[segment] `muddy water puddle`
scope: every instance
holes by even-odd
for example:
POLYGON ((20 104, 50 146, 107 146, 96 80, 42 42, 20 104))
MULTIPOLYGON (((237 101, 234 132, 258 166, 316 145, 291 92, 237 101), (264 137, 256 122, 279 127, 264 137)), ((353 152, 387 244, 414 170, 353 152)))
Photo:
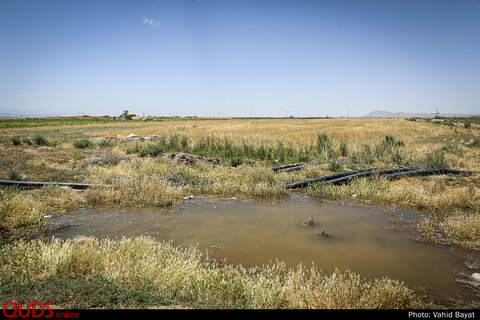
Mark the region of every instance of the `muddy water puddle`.
POLYGON ((472 273, 465 264, 465 260, 478 261, 479 255, 474 252, 467 252, 457 248, 422 243, 414 240, 411 230, 406 230, 401 218, 413 218, 414 213, 398 212, 390 214, 378 208, 351 206, 313 201, 300 197, 294 197, 289 200, 277 203, 262 203, 233 200, 216 201, 208 200, 190 200, 167 212, 159 209, 104 210, 100 211, 83 210, 70 214, 50 218, 50 227, 61 227, 54 237, 65 239, 81 236, 94 236, 98 238, 118 238, 145 235, 186 247, 197 247, 202 251, 207 251, 209 256, 218 260, 227 259, 228 263, 248 266, 259 266, 280 260, 293 267, 301 263, 309 268, 312 264, 329 274, 336 269, 343 271, 347 269, 367 278, 380 278, 384 276, 403 281, 410 287, 424 287, 431 298, 439 302, 454 299, 469 301, 479 300, 472 290, 456 280, 472 273))

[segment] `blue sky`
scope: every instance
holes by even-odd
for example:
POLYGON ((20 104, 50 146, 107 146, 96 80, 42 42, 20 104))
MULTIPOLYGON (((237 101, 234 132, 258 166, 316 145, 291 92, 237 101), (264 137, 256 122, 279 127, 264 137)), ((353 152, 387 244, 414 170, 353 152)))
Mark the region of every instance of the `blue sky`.
POLYGON ((116 115, 127 109, 138 114, 160 115, 233 116, 348 116, 361 116, 374 110, 425 112, 480 113, 480 0, 356 1, 297 1, 196 0, 174 1, 0 0, 0 113, 31 114, 103 114, 116 115))

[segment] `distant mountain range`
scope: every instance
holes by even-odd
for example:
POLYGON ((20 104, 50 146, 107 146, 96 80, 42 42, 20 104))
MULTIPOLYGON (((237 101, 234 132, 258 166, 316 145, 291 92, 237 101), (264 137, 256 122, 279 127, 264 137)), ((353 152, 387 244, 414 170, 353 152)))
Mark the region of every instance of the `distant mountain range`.
MULTIPOLYGON (((411 113, 399 112, 395 113, 387 111, 380 111, 376 110, 378 111, 373 111, 364 116, 366 117, 373 118, 399 118, 420 117, 435 117, 436 113, 411 113)), ((450 113, 439 113, 438 115, 442 117, 456 117, 471 116, 475 114, 450 113)))

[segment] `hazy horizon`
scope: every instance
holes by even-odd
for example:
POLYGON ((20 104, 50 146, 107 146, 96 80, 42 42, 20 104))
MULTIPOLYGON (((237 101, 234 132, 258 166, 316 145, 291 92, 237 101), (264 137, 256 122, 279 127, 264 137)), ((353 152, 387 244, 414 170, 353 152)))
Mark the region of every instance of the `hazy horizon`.
POLYGON ((126 109, 139 115, 168 116, 209 116, 258 117, 262 116, 331 117, 362 116, 377 110, 393 112, 424 113, 478 114, 480 97, 480 0, 453 1, 441 0, 409 1, 238 1, 201 0, 181 1, 24 1, 0 0, 0 113, 60 115, 97 114, 117 115, 126 109))

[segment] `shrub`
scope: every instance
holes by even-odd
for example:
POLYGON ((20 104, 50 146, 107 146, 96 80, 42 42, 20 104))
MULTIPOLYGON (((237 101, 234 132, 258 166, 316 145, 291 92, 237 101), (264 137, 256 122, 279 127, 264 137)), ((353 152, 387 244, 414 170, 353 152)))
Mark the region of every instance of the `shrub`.
POLYGON ((169 137, 171 138, 168 139, 168 143, 167 145, 168 149, 173 150, 180 150, 180 136, 176 134, 169 137))
POLYGON ((323 133, 324 134, 318 134, 317 137, 317 145, 316 143, 317 150, 321 155, 328 159, 329 158, 333 156, 334 154, 331 141, 327 135, 323 133))
POLYGON ((150 144, 144 145, 136 144, 135 146, 128 149, 126 151, 127 154, 136 153, 138 153, 140 157, 155 157, 161 155, 164 151, 165 153, 165 147, 161 144, 150 144))
POLYGON ((385 135, 385 137, 375 146, 374 155, 377 160, 382 161, 388 161, 389 156, 392 162, 397 163, 401 162, 401 154, 399 148, 404 145, 403 141, 394 139, 396 138, 392 135, 385 135))
POLYGON ((361 163, 370 164, 374 163, 375 161, 375 156, 373 151, 370 145, 368 144, 362 144, 360 152, 354 157, 353 156, 353 160, 357 160, 361 162, 361 163))
POLYGON ((12 144, 16 146, 20 145, 21 143, 20 137, 16 136, 15 136, 11 138, 12 144))
POLYGON ((448 162, 445 157, 445 151, 442 149, 437 149, 427 154, 425 160, 425 164, 428 168, 435 169, 442 168, 442 169, 446 168, 450 168, 448 162))
POLYGON ((396 140, 394 136, 392 135, 386 135, 381 143, 383 143, 387 145, 394 146, 402 146, 404 145, 403 141, 399 140, 396 140))
POLYGON ((392 153, 391 158, 392 163, 398 165, 408 165, 408 161, 405 157, 404 153, 401 150, 395 149, 396 150, 392 153))
POLYGON ((446 146, 442 147, 442 150, 446 152, 447 153, 454 154, 458 156, 463 156, 464 154, 463 150, 458 146, 457 145, 449 144, 446 146))
POLYGON ((115 142, 107 140, 103 140, 97 143, 97 145, 101 148, 113 147, 117 144, 115 142))
POLYGON ((236 167, 242 164, 243 162, 242 158, 240 157, 234 157, 230 159, 231 165, 232 167, 236 167))
POLYGON ((8 175, 8 180, 21 181, 25 179, 25 175, 15 169, 10 169, 8 172, 7 177, 8 175))
POLYGON ((181 145, 182 150, 188 150, 189 148, 189 146, 188 137, 184 136, 181 139, 180 145, 181 145))
POLYGON ((74 142, 73 144, 75 148, 80 149, 93 148, 94 146, 93 142, 87 139, 83 139, 75 141, 74 142))
POLYGON ((33 141, 36 145, 49 145, 49 143, 48 139, 38 134, 34 136, 33 141))
POLYGON ((339 146, 339 152, 342 157, 344 157, 348 156, 348 148, 346 140, 341 140, 339 146))

